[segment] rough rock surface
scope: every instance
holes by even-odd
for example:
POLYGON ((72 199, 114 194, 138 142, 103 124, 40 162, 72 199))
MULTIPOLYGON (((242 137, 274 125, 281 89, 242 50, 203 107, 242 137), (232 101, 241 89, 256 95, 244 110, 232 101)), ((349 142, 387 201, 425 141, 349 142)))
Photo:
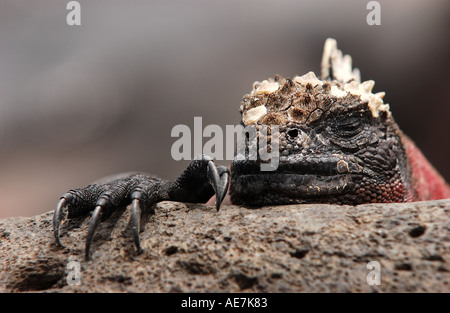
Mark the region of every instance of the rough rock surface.
POLYGON ((276 206, 253 209, 225 205, 218 213, 212 206, 162 201, 155 209, 156 214, 144 216, 141 237, 144 253, 137 255, 133 244, 129 222, 129 209, 123 209, 99 226, 92 248, 92 260, 84 261, 84 248, 88 218, 82 218, 66 222, 62 227, 63 249, 55 243, 52 230, 52 212, 29 218, 11 218, 0 221, 0 292, 37 291, 64 292, 294 292, 450 292, 450 200, 396 204, 376 204, 355 206, 313 205, 276 206), (372 270, 366 268, 369 261, 378 261, 381 267, 380 285, 369 285, 365 279, 372 270), (67 278, 76 277, 74 264, 80 264, 80 285, 68 284, 67 278))

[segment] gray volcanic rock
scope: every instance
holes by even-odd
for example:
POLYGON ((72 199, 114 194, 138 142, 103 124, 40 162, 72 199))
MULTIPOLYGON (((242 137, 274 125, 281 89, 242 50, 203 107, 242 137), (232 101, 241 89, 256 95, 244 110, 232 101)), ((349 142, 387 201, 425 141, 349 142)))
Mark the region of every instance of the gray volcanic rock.
POLYGON ((140 256, 136 253, 131 234, 129 209, 122 209, 100 225, 94 239, 90 261, 84 261, 84 247, 89 218, 79 218, 65 222, 61 228, 63 248, 57 245, 52 231, 52 212, 33 217, 10 218, 0 221, 0 292, 38 291, 61 292, 450 292, 450 200, 433 201, 397 204, 373 204, 350 206, 311 204, 267 207, 252 209, 236 206, 223 206, 218 213, 212 206, 161 201, 155 208, 155 214, 143 215, 141 241, 144 251, 140 256), (380 285, 368 285, 367 278, 373 277, 372 267, 366 265, 375 260, 380 266, 380 285))

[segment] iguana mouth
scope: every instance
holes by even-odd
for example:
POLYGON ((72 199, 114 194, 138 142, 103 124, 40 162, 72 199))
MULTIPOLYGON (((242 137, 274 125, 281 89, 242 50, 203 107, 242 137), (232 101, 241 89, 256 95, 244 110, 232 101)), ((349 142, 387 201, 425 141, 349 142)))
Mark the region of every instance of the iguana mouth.
POLYGON ((281 156, 278 167, 275 171, 271 171, 261 172, 260 165, 260 161, 242 160, 234 160, 232 166, 233 170, 236 175, 248 175, 252 174, 256 175, 260 174, 265 175, 274 175, 287 174, 323 177, 338 176, 345 174, 350 175, 359 175, 376 176, 376 174, 369 170, 357 164, 354 159, 350 160, 341 156, 319 157, 312 156, 302 157, 295 155, 293 156, 281 156))
POLYGON ((263 203, 285 204, 298 203, 325 203, 345 201, 351 193, 355 193, 363 179, 376 177, 375 173, 357 164, 353 158, 340 155, 318 156, 311 155, 304 157, 296 156, 284 156, 280 157, 279 167, 274 171, 261 172, 259 161, 243 160, 234 160, 232 167, 232 180, 234 184, 230 191, 232 198, 241 198, 241 191, 253 196, 247 198, 244 204, 257 206, 263 203))
POLYGON ((251 205, 259 205, 263 202, 267 204, 272 203, 284 204, 297 203, 330 202, 330 198, 338 198, 344 194, 354 189, 355 183, 361 179, 354 174, 347 174, 327 175, 288 173, 261 173, 257 174, 243 174, 235 178, 235 184, 241 187, 232 191, 232 197, 239 196, 240 190, 244 190, 248 194, 254 195, 246 200, 246 204, 251 205))
POLYGON ((329 160, 318 162, 304 162, 286 163, 280 162, 278 170, 270 172, 260 172, 258 162, 252 161, 233 162, 233 174, 234 186, 239 186, 239 188, 231 188, 231 194, 232 198, 241 196, 241 191, 254 196, 248 197, 245 204, 258 206, 262 203, 277 203, 282 204, 316 202, 330 202, 330 199, 339 197, 354 189, 355 184, 361 180, 363 176, 361 173, 350 173, 348 170, 348 163, 343 164, 340 160, 329 160))

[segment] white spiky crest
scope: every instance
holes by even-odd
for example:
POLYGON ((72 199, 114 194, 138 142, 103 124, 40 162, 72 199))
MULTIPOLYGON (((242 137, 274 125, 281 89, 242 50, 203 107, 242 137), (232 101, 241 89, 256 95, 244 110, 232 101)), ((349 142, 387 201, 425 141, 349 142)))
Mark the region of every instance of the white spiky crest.
POLYGON ((323 81, 319 80, 314 73, 314 72, 311 71, 306 74, 302 76, 295 76, 293 79, 293 81, 302 85, 310 84, 315 85, 319 84, 322 85, 323 83, 323 81))
MULTIPOLYGON (((326 83, 330 84, 329 95, 336 98, 344 98, 350 95, 358 96, 362 101, 367 102, 368 107, 375 118, 379 117, 379 111, 386 112, 388 116, 390 115, 389 104, 383 103, 384 92, 372 93, 374 85, 374 80, 369 80, 361 83, 359 69, 352 67, 352 59, 350 55, 345 55, 337 47, 336 39, 328 38, 325 42, 321 65, 321 79, 317 78, 313 71, 301 76, 296 76, 292 80, 298 88, 304 88, 309 85, 314 87, 323 85, 326 83)), ((254 82, 250 95, 256 99, 262 97, 278 92, 281 86, 279 82, 272 78, 259 82, 254 82)), ((260 105, 243 112, 243 120, 245 125, 256 123, 266 115, 268 111, 265 105, 260 105)))
POLYGON ((346 83, 352 80, 360 82, 360 72, 358 68, 352 69, 352 59, 350 55, 343 55, 342 51, 337 48, 337 41, 329 37, 325 42, 321 65, 321 79, 326 80, 332 78, 342 83, 346 83), (332 70, 332 77, 330 75, 330 70, 332 70))
POLYGON ((379 111, 383 111, 390 115, 389 104, 383 104, 384 91, 374 94, 373 95, 372 90, 375 83, 372 79, 361 83, 360 76, 360 71, 356 68, 352 69, 352 60, 351 56, 342 54, 342 51, 337 48, 337 41, 329 37, 325 42, 321 65, 321 80, 334 80, 345 85, 341 86, 333 86, 331 89, 331 93, 338 98, 346 96, 347 92, 351 94, 360 96, 362 100, 368 102, 368 106, 374 117, 379 117, 379 111))
POLYGON ((254 82, 253 86, 252 95, 265 94, 269 94, 274 92, 278 90, 280 86, 279 85, 277 82, 270 82, 267 80, 265 80, 260 83, 261 82, 254 82))
POLYGON ((256 107, 244 112, 243 116, 243 120, 245 125, 248 125, 256 123, 259 119, 266 115, 267 111, 266 107, 263 105, 256 107))

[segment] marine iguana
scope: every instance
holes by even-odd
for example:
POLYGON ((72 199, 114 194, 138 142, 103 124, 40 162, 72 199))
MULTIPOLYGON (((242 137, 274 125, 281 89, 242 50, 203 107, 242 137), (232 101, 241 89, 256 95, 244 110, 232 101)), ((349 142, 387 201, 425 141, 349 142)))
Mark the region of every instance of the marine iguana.
MULTIPOLYGON (((155 203, 165 200, 204 203, 215 195, 215 203, 218 211, 229 187, 231 202, 238 205, 257 206, 300 203, 315 203, 356 204, 376 202, 402 202, 450 198, 450 187, 426 159, 415 145, 400 129, 393 118, 388 104, 383 102, 384 92, 372 93, 374 81, 370 80, 361 83, 359 69, 352 69, 352 58, 340 52, 334 39, 326 39, 321 65, 321 80, 312 72, 291 79, 278 76, 253 84, 252 91, 244 96, 240 109, 243 125, 268 126, 267 141, 271 140, 270 126, 277 125, 279 130, 279 167, 274 171, 260 171, 260 159, 249 159, 248 154, 242 159, 235 158, 231 166, 231 174, 226 166, 216 166, 213 159, 203 154, 195 158, 181 175, 173 182, 143 173, 128 173, 114 176, 79 189, 73 189, 61 196, 54 214, 54 232, 57 242, 61 245, 59 231, 63 217, 71 218, 86 215, 93 211, 89 224, 86 242, 85 257, 89 259, 90 246, 97 226, 117 209, 131 204, 133 237, 138 252, 142 251, 139 238, 141 210, 150 210, 155 203)), ((255 144, 247 139, 246 146, 255 144)))

